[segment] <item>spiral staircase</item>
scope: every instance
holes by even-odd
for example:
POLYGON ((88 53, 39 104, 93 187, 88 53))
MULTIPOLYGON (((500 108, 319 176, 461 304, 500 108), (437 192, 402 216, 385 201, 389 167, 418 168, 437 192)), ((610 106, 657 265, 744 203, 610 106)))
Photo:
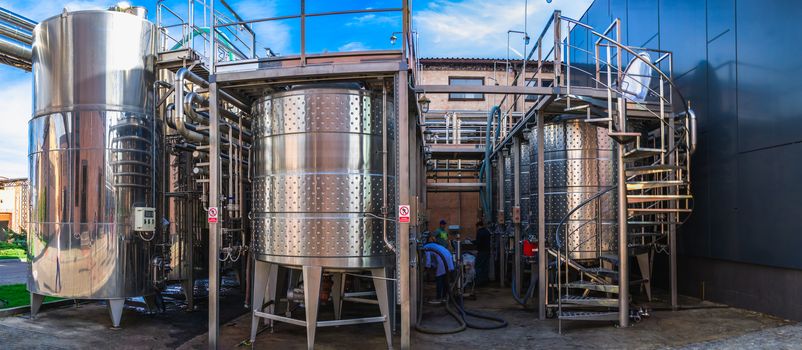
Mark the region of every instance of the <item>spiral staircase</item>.
MULTIPOLYGON (((648 299, 652 300, 651 283, 654 257, 658 254, 668 254, 672 287, 676 285, 676 230, 691 214, 693 202, 690 178, 690 160, 695 147, 695 117, 690 107, 674 84, 671 74, 671 52, 630 47, 620 43, 621 22, 616 20, 603 32, 555 12, 555 26, 567 25, 567 38, 561 41, 559 50, 565 57, 557 72, 567 93, 556 97, 545 112, 562 115, 569 114, 607 130, 607 134, 617 142, 618 184, 624 183, 624 187, 614 186, 603 190, 571 209, 557 228, 555 244, 548 251, 557 271, 556 280, 551 282, 561 331, 563 320, 614 321, 638 320, 642 314, 637 310, 629 311, 630 299, 622 302, 621 297, 630 295, 629 290, 622 292, 622 288, 638 288, 644 291, 648 299), (618 226, 625 225, 626 236, 619 235, 606 245, 611 250, 599 251, 596 259, 574 260, 572 252, 584 242, 571 239, 579 231, 566 232, 566 223, 576 211, 588 205, 600 205, 604 194, 617 193, 618 203, 624 197, 626 203, 619 203, 618 226), (572 44, 571 33, 580 30, 588 33, 588 40, 594 44, 594 52, 572 44), (583 52, 587 57, 581 64, 571 63, 571 53, 583 52), (606 91, 607 98, 599 98, 598 90, 606 91), (636 261, 637 269, 630 269, 630 260, 636 261)), ((671 305, 677 306, 676 289, 672 288, 671 305)), ((600 237, 584 237, 584 239, 604 239, 600 237)))

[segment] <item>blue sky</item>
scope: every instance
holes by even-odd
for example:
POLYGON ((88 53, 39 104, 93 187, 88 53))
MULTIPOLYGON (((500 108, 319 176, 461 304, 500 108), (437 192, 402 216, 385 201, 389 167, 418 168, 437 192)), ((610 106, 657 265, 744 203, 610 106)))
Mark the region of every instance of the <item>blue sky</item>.
MULTIPOLYGON (((579 18, 593 0, 528 0, 526 15, 524 9, 526 0, 413 0, 413 25, 419 36, 419 57, 506 57, 507 30, 524 30, 525 16, 527 23, 526 30, 533 38, 537 36, 553 11, 558 8, 568 17, 579 18)), ((372 14, 345 15, 311 18, 307 19, 307 52, 313 53, 370 49, 392 49, 389 38, 393 32, 401 29, 401 18, 399 13, 376 13, 372 14)), ((0 131, 0 177, 27 177, 27 125, 31 112, 31 74, 14 68, 0 65, 0 98, 5 106, 2 110, 3 126, 0 131)), ((40 21, 61 12, 64 7, 71 10, 106 8, 118 1, 106 0, 0 0, 0 6, 25 16, 35 21, 40 21)), ((300 40, 299 20, 285 20, 254 25, 254 30, 257 34, 257 53, 268 47, 273 51, 285 55, 298 53, 300 40)), ((299 0, 228 0, 244 19, 273 17, 297 14, 299 10, 299 0)), ((399 0, 306 0, 306 13, 372 8, 388 8, 401 6, 399 0)), ((180 14, 186 13, 187 0, 166 0, 165 4, 180 14)), ((155 0, 133 0, 132 4, 148 6, 150 19, 155 21, 155 0)), ((521 38, 512 41, 514 50, 523 51, 521 38)), ((165 14, 165 22, 171 19, 165 14)))

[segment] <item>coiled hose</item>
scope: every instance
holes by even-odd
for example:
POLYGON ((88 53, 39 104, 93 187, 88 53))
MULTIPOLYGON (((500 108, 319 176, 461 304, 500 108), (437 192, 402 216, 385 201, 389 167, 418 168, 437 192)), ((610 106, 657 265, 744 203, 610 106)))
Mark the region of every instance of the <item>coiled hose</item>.
MULTIPOLYGON (((422 291, 423 291, 422 283, 418 283, 418 297, 419 301, 418 306, 419 309, 415 326, 416 330, 423 333, 434 334, 448 334, 457 333, 463 331, 467 328, 482 329, 496 329, 506 327, 509 323, 502 318, 491 315, 465 309, 462 295, 456 292, 457 288, 456 283, 459 279, 452 281, 449 273, 445 273, 448 287, 445 306, 446 310, 458 323, 457 327, 450 329, 438 329, 427 327, 422 325, 423 305, 422 291), (473 323, 468 320, 468 316, 492 321, 498 323, 493 325, 485 325, 473 323)), ((425 248, 418 250, 418 261, 422 261, 421 256, 421 252, 433 252, 441 261, 447 267, 447 260, 443 254, 436 250, 425 248)), ((423 281, 423 268, 418 268, 418 275, 419 281, 423 281)), ((457 273, 461 273, 461 269, 456 269, 457 273)))
POLYGON ((533 265, 532 271, 530 276, 530 280, 528 288, 523 297, 519 296, 517 281, 519 277, 514 275, 513 273, 511 289, 512 287, 512 295, 516 302, 517 302, 521 305, 526 305, 529 299, 533 297, 536 285, 537 285, 537 274, 536 274, 533 265))

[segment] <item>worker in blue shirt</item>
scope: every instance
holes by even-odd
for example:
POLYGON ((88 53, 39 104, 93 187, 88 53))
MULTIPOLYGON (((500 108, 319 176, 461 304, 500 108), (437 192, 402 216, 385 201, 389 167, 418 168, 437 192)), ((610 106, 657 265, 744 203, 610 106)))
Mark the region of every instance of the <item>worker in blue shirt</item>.
POLYGON ((428 240, 429 243, 425 244, 423 248, 425 250, 425 268, 435 268, 436 282, 436 297, 438 301, 443 300, 447 294, 448 284, 447 274, 454 271, 454 264, 452 255, 448 249, 437 243, 437 239, 435 235, 431 235, 428 240), (441 257, 445 258, 445 263, 441 257), (432 251, 440 253, 438 254, 432 251))

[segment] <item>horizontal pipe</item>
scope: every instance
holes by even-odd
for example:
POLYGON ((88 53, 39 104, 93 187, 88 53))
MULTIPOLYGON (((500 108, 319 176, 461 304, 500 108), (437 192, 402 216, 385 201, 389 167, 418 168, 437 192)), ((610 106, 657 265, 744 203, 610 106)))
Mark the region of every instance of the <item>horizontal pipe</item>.
POLYGON ((0 20, 3 20, 27 30, 33 31, 37 23, 27 18, 10 11, 4 8, 0 7, 0 20))
POLYGON ((13 41, 3 37, 0 37, 0 55, 6 56, 16 60, 30 64, 32 59, 32 50, 31 46, 21 43, 13 41))
POLYGON ((0 21, 0 36, 4 36, 18 41, 24 44, 28 45, 32 44, 33 37, 32 32, 28 31, 17 26, 11 25, 0 21))
MULTIPOLYGON (((176 85, 183 83, 184 80, 188 80, 193 83, 201 86, 205 88, 209 88, 209 83, 201 77, 196 74, 185 68, 180 68, 176 74, 176 85)), ((219 93, 225 101, 230 103, 242 111, 247 112, 251 109, 246 103, 239 99, 231 95, 224 91, 220 90, 219 93)), ((181 90, 183 91, 183 87, 181 90)))

